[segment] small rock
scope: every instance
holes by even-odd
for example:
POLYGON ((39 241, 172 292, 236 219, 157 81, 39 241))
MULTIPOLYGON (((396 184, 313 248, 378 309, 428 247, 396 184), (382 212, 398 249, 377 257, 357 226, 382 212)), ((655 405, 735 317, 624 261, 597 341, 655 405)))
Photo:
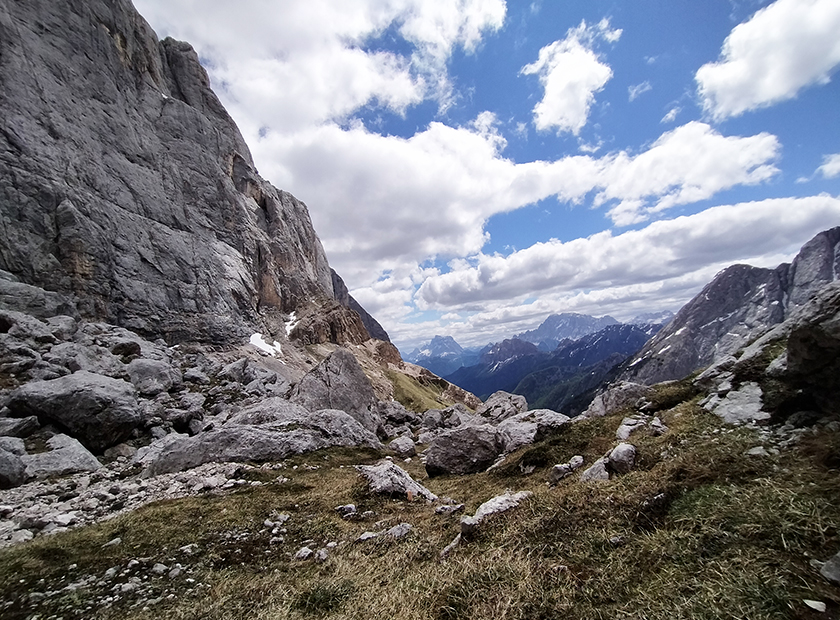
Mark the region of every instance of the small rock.
POLYGON ((636 453, 636 448, 632 444, 626 443, 621 443, 613 449, 609 456, 609 465, 612 470, 619 474, 625 474, 632 470, 635 461, 636 453))
POLYGON ((836 585, 840 585, 840 551, 823 564, 822 568, 820 570, 820 574, 825 578, 836 585))
POLYGON ((314 559, 316 563, 323 563, 328 559, 329 555, 327 548, 321 548, 315 553, 315 557, 314 559))
POLYGON ((455 505, 446 505, 440 506, 435 509, 435 513, 439 515, 450 515, 464 510, 465 506, 464 504, 459 504, 455 505))
POLYGON ((121 544, 122 541, 120 537, 117 537, 103 544, 102 547, 103 548, 114 546, 121 544))
POLYGON ((314 555, 314 551, 308 547, 304 546, 295 553, 294 558, 296 560, 303 561, 307 560, 314 555))
POLYGON ((34 535, 32 531, 25 529, 21 529, 14 532, 11 536, 10 540, 12 544, 16 544, 34 539, 34 535))
POLYGON ((582 481, 605 481, 609 480, 609 474, 607 468, 608 459, 602 458, 597 460, 594 464, 582 473, 580 479, 582 481))
POLYGON ((818 612, 824 613, 827 608, 824 602, 806 599, 803 600, 805 605, 814 610, 818 612))
POLYGON ((401 523, 389 529, 385 533, 385 535, 390 536, 397 539, 401 538, 407 535, 413 528, 412 524, 406 523, 401 523))
POLYGON ((381 534, 381 532, 376 532, 366 531, 357 538, 357 542, 363 542, 379 537, 381 534))
POLYGON ((344 519, 348 519, 356 515, 357 511, 355 504, 346 504, 348 505, 337 506, 335 509, 338 514, 344 519))
POLYGON ((762 446, 756 446, 746 451, 744 455, 751 456, 769 457, 770 455, 766 449, 762 446))
POLYGON ((176 578, 180 576, 182 572, 182 568, 180 566, 176 565, 176 567, 171 570, 168 574, 168 579, 172 579, 176 578))
POLYGON ((161 575, 169 571, 169 567, 161 563, 155 563, 151 570, 154 574, 161 575))

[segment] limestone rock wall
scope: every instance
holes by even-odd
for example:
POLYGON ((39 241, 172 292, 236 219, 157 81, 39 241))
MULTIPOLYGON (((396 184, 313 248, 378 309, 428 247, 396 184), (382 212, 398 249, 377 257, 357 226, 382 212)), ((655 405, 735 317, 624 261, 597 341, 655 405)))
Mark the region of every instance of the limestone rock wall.
MULTIPOLYGON (((239 341, 256 328, 278 333, 291 311, 316 312, 323 303, 330 306, 331 317, 339 326, 356 322, 340 304, 336 310, 330 267, 303 203, 260 178, 241 134, 210 87, 208 77, 191 45, 170 39, 160 40, 127 0, 4 1, 0 17, 0 267, 12 280, 60 294, 86 318, 102 320, 170 341, 201 340, 215 342, 239 341)), ((320 332, 352 342, 368 339, 364 328, 346 334, 340 327, 320 332)))

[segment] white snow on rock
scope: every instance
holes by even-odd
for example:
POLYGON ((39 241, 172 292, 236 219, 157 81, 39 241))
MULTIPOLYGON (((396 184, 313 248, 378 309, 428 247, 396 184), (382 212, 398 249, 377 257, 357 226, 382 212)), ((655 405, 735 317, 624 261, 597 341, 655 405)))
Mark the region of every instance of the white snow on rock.
MULTIPOLYGON (((258 348, 271 356, 275 356, 281 354, 282 352, 280 343, 275 340, 273 344, 268 344, 260 333, 255 333, 251 335, 250 340, 249 339, 250 344, 258 348)), ((287 330, 288 332, 288 325, 287 330)))

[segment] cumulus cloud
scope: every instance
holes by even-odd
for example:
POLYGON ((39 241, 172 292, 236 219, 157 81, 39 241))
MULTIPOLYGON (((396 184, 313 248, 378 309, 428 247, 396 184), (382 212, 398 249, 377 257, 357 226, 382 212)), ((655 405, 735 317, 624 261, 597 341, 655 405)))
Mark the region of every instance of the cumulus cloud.
POLYGON ((704 198, 739 184, 756 183, 772 176, 779 146, 775 136, 725 137, 703 123, 690 123, 662 135, 649 149, 636 155, 622 151, 597 157, 590 155, 567 156, 554 161, 514 162, 502 156, 506 142, 499 133, 494 115, 483 113, 469 126, 453 127, 436 122, 409 138, 378 135, 359 125, 349 129, 330 124, 290 136, 269 136, 257 145, 262 160, 272 163, 263 173, 318 207, 310 213, 328 252, 330 261, 352 287, 376 280, 381 271, 423 263, 431 257, 448 258, 477 254, 487 241, 483 227, 489 217, 553 197, 562 202, 580 202, 589 192, 596 191, 595 203, 610 208, 610 215, 617 223, 640 220, 669 207, 704 198))
POLYGON ((235 3, 213 0, 198 3, 192 0, 136 0, 137 8, 164 34, 191 41, 210 70, 214 83, 222 86, 221 95, 248 137, 257 138, 259 127, 268 126, 274 131, 291 131, 303 126, 342 119, 364 105, 378 104, 398 114, 429 96, 450 96, 445 61, 458 45, 468 52, 475 50, 484 33, 501 28, 507 10, 504 0, 366 0, 351 3, 326 0, 286 0, 268 5, 258 0, 245 0, 235 3), (394 27, 413 48, 409 56, 378 49, 376 39, 394 27))
POLYGON ((827 195, 813 197, 776 199, 715 207, 694 215, 654 222, 640 230, 614 235, 609 231, 567 242, 553 241, 540 243, 506 256, 479 254, 472 263, 426 279, 417 292, 417 305, 422 308, 455 310, 488 301, 522 299, 529 296, 551 293, 606 289, 658 282, 687 274, 712 264, 728 263, 798 245, 840 217, 840 199, 827 195))
POLYGON ((840 176, 840 153, 835 153, 837 154, 826 155, 823 160, 823 164, 817 169, 817 173, 821 175, 826 179, 833 178, 840 176))
POLYGON ((747 21, 735 27, 724 42, 719 60, 702 66, 696 73, 699 94, 706 110, 718 119, 741 114, 746 111, 766 106, 792 98, 803 88, 812 84, 827 83, 832 72, 840 63, 840 4, 835 0, 779 0, 758 11, 747 21))
POLYGON ((533 109, 535 127, 540 130, 556 129, 558 133, 571 132, 576 136, 585 125, 596 93, 602 89, 612 76, 611 68, 601 61, 593 48, 600 39, 611 43, 617 41, 622 33, 621 29, 611 29, 609 21, 605 19, 595 25, 589 26, 583 20, 578 27, 569 30, 566 37, 542 48, 536 61, 522 68, 521 73, 526 75, 537 74, 544 89, 543 99, 533 109))
POLYGON ((680 204, 686 204, 709 198, 721 190, 738 185, 753 185, 767 180, 779 171, 773 163, 778 156, 780 145, 777 137, 766 133, 748 137, 726 137, 712 129, 709 125, 694 121, 663 134, 648 150, 634 157, 623 152, 609 157, 604 163, 603 179, 600 184, 604 189, 594 198, 596 206, 613 199, 619 201, 610 211, 610 216, 617 225, 628 225, 645 220, 652 214, 680 204))

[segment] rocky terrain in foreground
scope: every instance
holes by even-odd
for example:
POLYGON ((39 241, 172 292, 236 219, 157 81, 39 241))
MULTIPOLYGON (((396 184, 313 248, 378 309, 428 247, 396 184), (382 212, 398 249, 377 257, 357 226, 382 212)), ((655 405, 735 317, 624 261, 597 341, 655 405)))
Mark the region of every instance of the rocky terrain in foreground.
POLYGON ((790 265, 767 271, 737 265, 723 272, 627 365, 620 381, 603 387, 581 416, 530 406, 523 396, 498 391, 483 401, 424 369, 406 363, 328 265, 304 204, 260 179, 240 134, 212 91, 191 46, 169 39, 161 42, 126 0, 6 3, 0 15, 0 478, 0 612, 3 618, 581 618, 840 618, 840 416, 837 379, 840 374, 840 285, 835 281, 839 228, 819 234, 790 265))

